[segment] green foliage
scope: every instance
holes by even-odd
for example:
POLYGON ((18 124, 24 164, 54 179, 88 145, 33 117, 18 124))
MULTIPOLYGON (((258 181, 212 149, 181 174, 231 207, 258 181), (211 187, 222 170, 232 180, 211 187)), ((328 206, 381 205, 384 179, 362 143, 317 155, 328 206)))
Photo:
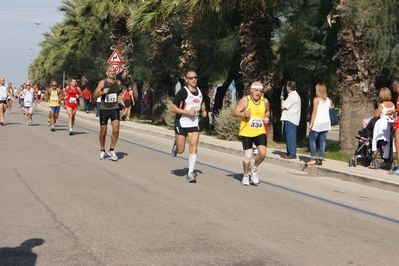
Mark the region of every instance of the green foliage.
POLYGON ((149 80, 151 73, 151 67, 149 63, 150 51, 148 48, 150 47, 150 36, 148 32, 137 32, 133 35, 133 39, 134 47, 132 57, 132 76, 133 80, 140 80, 145 81, 149 80))
POLYGON ((63 71, 65 71, 66 79, 75 78, 80 79, 82 83, 94 87, 95 83, 104 76, 106 65, 106 59, 111 53, 110 47, 112 43, 109 37, 109 24, 101 24, 101 19, 97 16, 91 14, 86 16, 76 12, 76 7, 79 1, 63 1, 64 5, 59 10, 65 13, 63 21, 50 28, 51 32, 44 34, 45 40, 39 44, 42 48, 38 56, 33 62, 29 68, 29 78, 40 86, 48 86, 51 79, 55 79, 62 85, 62 79, 63 71))
POLYGON ((335 88, 337 62, 332 61, 335 53, 335 46, 337 30, 329 28, 327 23, 326 16, 333 6, 331 0, 327 1, 311 0, 299 3, 290 11, 288 19, 284 21, 279 33, 281 37, 276 41, 274 50, 278 57, 275 63, 276 70, 281 72, 285 71, 291 79, 295 80, 299 84, 311 84, 311 89, 318 81, 324 81, 328 88, 335 88))
POLYGON ((217 137, 221 139, 230 140, 228 141, 238 140, 239 136, 238 136, 240 121, 241 120, 232 116, 232 111, 234 110, 235 106, 234 104, 230 106, 231 107, 221 109, 218 114, 214 119, 214 127, 217 133, 217 137))
POLYGON ((348 25, 352 25, 357 38, 366 43, 367 52, 371 59, 376 69, 387 72, 389 77, 395 76, 399 73, 398 69, 399 63, 398 51, 399 27, 399 0, 372 1, 368 0, 358 0, 356 1, 348 1, 344 10, 345 14, 343 21, 348 25))
POLYGON ((168 128, 171 129, 174 127, 175 120, 176 114, 171 112, 170 109, 171 105, 174 99, 168 98, 166 102, 166 107, 164 113, 165 122, 168 128))

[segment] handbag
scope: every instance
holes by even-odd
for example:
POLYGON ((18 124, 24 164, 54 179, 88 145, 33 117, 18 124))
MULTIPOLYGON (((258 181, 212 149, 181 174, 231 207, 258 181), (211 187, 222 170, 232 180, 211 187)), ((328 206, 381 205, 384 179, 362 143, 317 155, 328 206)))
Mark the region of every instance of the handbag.
POLYGON ((330 108, 329 111, 329 113, 331 125, 332 126, 339 124, 339 119, 336 112, 335 108, 330 108))

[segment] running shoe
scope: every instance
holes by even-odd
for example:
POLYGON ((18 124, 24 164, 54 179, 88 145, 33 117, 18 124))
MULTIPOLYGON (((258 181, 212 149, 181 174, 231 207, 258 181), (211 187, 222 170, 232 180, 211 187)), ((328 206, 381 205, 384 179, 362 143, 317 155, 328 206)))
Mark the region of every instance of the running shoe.
POLYGON ((196 183, 196 174, 193 172, 189 173, 188 173, 186 178, 186 182, 191 183, 196 183))
POLYGON ((73 129, 72 128, 68 128, 68 131, 70 136, 73 135, 73 129))
POLYGON ((107 155, 111 157, 111 160, 116 161, 118 160, 118 158, 114 151, 109 151, 108 150, 107 155))
POLYGON ((243 175, 243 177, 241 183, 245 186, 249 186, 250 185, 249 180, 249 175, 243 175))
POLYGON ((0 121, 0 125, 3 126, 4 126, 4 121, 0 121))
POLYGON ((250 168, 251 176, 251 180, 253 184, 258 185, 260 183, 258 175, 258 171, 256 167, 252 166, 250 168))
POLYGON ((47 126, 51 127, 49 126, 51 126, 51 122, 49 121, 47 121, 47 126))
POLYGON ((105 157, 106 153, 103 151, 101 151, 99 156, 99 160, 103 160, 105 157))
POLYGON ((51 131, 55 132, 53 131, 55 131, 55 126, 51 126, 51 131))
POLYGON ((177 153, 176 148, 176 141, 174 141, 174 143, 170 151, 170 153, 173 158, 176 157, 177 153))

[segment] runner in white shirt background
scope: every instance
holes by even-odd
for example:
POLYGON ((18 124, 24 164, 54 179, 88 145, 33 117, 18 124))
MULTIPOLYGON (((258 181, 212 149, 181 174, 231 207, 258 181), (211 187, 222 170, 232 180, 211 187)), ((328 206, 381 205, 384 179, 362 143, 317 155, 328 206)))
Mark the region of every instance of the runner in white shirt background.
POLYGON ((5 84, 5 80, 4 78, 0 78, 0 125, 3 126, 4 124, 4 116, 6 109, 7 106, 8 90, 5 84))

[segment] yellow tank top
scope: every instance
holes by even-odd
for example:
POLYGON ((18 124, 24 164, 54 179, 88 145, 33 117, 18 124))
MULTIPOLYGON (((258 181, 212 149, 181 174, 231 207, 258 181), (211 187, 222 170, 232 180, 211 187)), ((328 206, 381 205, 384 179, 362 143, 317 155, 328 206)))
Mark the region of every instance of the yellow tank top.
POLYGON ((55 107, 60 106, 59 99, 58 89, 55 90, 51 89, 51 93, 49 99, 49 106, 55 107))
POLYGON ((248 104, 245 110, 251 110, 251 117, 245 117, 241 118, 239 135, 247 137, 255 137, 266 133, 263 121, 264 121, 266 109, 263 96, 260 99, 259 104, 255 104, 251 99, 250 95, 247 96, 248 104))

